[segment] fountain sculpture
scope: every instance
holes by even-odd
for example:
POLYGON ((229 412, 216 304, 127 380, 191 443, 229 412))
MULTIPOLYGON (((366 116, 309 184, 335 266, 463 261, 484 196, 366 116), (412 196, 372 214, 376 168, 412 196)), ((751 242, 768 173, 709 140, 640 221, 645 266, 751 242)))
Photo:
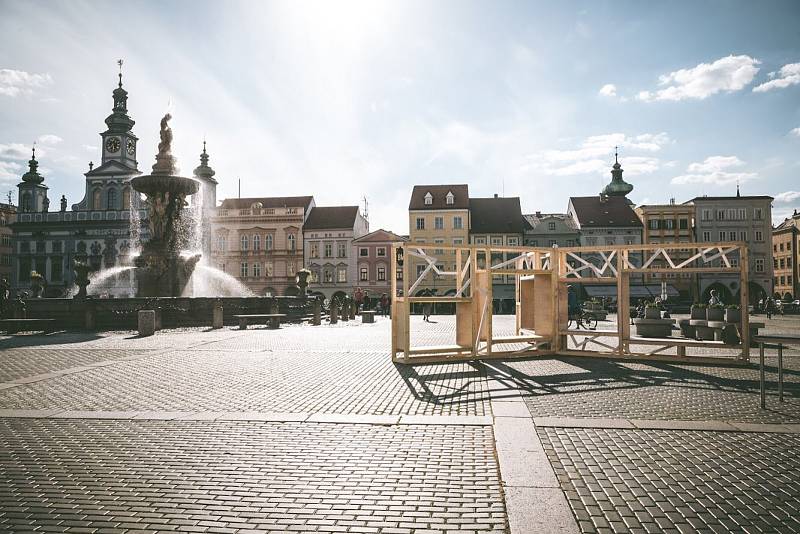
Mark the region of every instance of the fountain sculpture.
POLYGON ((142 297, 172 296, 177 297, 181 295, 200 258, 200 254, 184 255, 180 252, 186 240, 186 223, 182 220, 187 196, 195 194, 200 186, 198 181, 191 178, 178 176, 175 157, 171 154, 172 131, 168 124, 172 117, 168 112, 162 119, 160 125, 160 142, 158 146, 158 153, 150 175, 137 176, 130 181, 133 189, 145 195, 148 208, 148 215, 150 238, 144 245, 140 255, 135 259, 137 286, 137 296, 142 297))

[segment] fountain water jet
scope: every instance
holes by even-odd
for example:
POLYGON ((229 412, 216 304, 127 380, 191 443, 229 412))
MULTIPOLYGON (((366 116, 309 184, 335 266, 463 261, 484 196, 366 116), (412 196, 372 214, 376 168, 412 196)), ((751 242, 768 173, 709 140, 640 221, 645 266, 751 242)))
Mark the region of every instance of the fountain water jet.
POLYGON ((200 187, 199 182, 194 179, 177 175, 176 161, 171 152, 172 131, 167 122, 172 118, 168 112, 162 119, 160 125, 160 142, 158 146, 158 153, 150 175, 139 176, 130 180, 133 189, 145 195, 148 208, 148 218, 150 238, 143 246, 140 255, 135 259, 137 283, 137 296, 144 297, 170 296, 175 297, 181 296, 200 258, 200 253, 187 256, 180 253, 185 240, 183 215, 187 196, 197 193, 200 187))

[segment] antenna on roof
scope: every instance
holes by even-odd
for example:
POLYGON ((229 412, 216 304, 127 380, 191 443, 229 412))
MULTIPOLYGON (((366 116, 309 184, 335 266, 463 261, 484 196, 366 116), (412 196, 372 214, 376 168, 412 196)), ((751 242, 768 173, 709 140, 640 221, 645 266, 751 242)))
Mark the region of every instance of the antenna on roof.
POLYGON ((238 198, 241 199, 241 180, 242 179, 238 178, 238 198))
POLYGON ((366 220, 368 220, 369 216, 368 207, 368 200, 366 196, 361 197, 363 198, 364 206, 363 215, 366 220))

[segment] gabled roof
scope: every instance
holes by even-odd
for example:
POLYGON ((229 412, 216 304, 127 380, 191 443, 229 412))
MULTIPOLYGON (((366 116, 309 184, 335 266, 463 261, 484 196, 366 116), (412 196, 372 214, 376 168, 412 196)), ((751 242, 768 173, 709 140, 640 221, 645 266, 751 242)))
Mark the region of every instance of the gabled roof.
POLYGON ((545 213, 537 212, 534 214, 525 214, 523 216, 531 229, 535 229, 538 225, 542 224, 549 219, 554 219, 562 221, 567 228, 575 230, 575 225, 573 220, 569 214, 563 213, 545 213))
POLYGON ((524 233, 526 223, 521 212, 520 201, 519 197, 493 197, 491 198, 470 198, 470 218, 471 222, 470 233, 524 233))
POLYGON ((387 243, 405 241, 409 240, 406 236, 402 236, 386 230, 379 229, 352 240, 353 242, 362 243, 368 243, 372 242, 381 243, 387 243))
POLYGON ((455 184, 451 185, 417 185, 413 188, 408 210, 430 210, 453 209, 469 209, 469 198, 468 185, 464 184, 455 184), (454 204, 446 204, 447 194, 452 192, 454 199, 454 204), (432 204, 428 205, 425 204, 425 197, 428 192, 432 195, 432 204))
POLYGON ((300 207, 307 209, 313 200, 313 196, 298 196, 294 197, 260 197, 234 198, 224 199, 220 207, 224 209, 249 209, 255 203, 260 202, 264 208, 300 207))
POLYGON ((110 174, 141 174, 139 170, 128 166, 116 160, 112 159, 101 165, 94 168, 86 173, 85 174, 86 177, 97 176, 102 176, 110 174))
POLYGON ((359 206, 335 206, 331 207, 314 207, 305 222, 304 229, 312 230, 331 229, 352 229, 354 225, 359 212, 359 206))
POLYGON ((643 227, 640 219, 631 207, 626 197, 605 197, 601 199, 599 195, 588 197, 570 197, 570 201, 581 227, 643 227))

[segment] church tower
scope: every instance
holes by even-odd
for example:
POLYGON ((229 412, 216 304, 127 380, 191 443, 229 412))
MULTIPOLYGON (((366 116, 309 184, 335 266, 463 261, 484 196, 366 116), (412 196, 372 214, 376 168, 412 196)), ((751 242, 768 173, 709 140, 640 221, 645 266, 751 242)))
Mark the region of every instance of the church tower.
POLYGON ((194 177, 201 182, 203 205, 204 210, 212 209, 216 207, 216 188, 218 181, 214 178, 215 172, 208 164, 209 156, 206 150, 206 142, 204 139, 203 144, 203 150, 200 156, 200 165, 194 169, 194 177))
POLYGON ((616 196, 625 197, 635 188, 630 184, 624 181, 622 177, 623 171, 618 161, 618 154, 615 146, 615 163, 612 168, 612 181, 603 188, 601 195, 611 197, 616 196))
POLYGON ((43 184, 44 178, 38 171, 38 163, 35 157, 35 145, 32 150, 32 156, 29 162, 29 170, 22 177, 22 181, 18 185, 19 213, 32 213, 48 211, 49 207, 49 201, 47 197, 47 193, 48 187, 43 184))
MULTIPOLYGON (((138 138, 133 134, 132 129, 135 123, 128 114, 127 105, 128 93, 122 86, 122 59, 118 63, 120 68, 118 85, 113 91, 113 105, 112 112, 105 120, 107 128, 105 132, 100 133, 102 144, 101 164, 97 166, 90 165, 89 171, 85 173, 86 181, 86 190, 83 200, 73 206, 73 210, 98 212, 103 211, 125 211, 139 204, 139 196, 130 186, 130 179, 140 174, 136 158, 137 144, 138 138)), ((107 218, 103 214, 92 215, 92 220, 107 218)))

